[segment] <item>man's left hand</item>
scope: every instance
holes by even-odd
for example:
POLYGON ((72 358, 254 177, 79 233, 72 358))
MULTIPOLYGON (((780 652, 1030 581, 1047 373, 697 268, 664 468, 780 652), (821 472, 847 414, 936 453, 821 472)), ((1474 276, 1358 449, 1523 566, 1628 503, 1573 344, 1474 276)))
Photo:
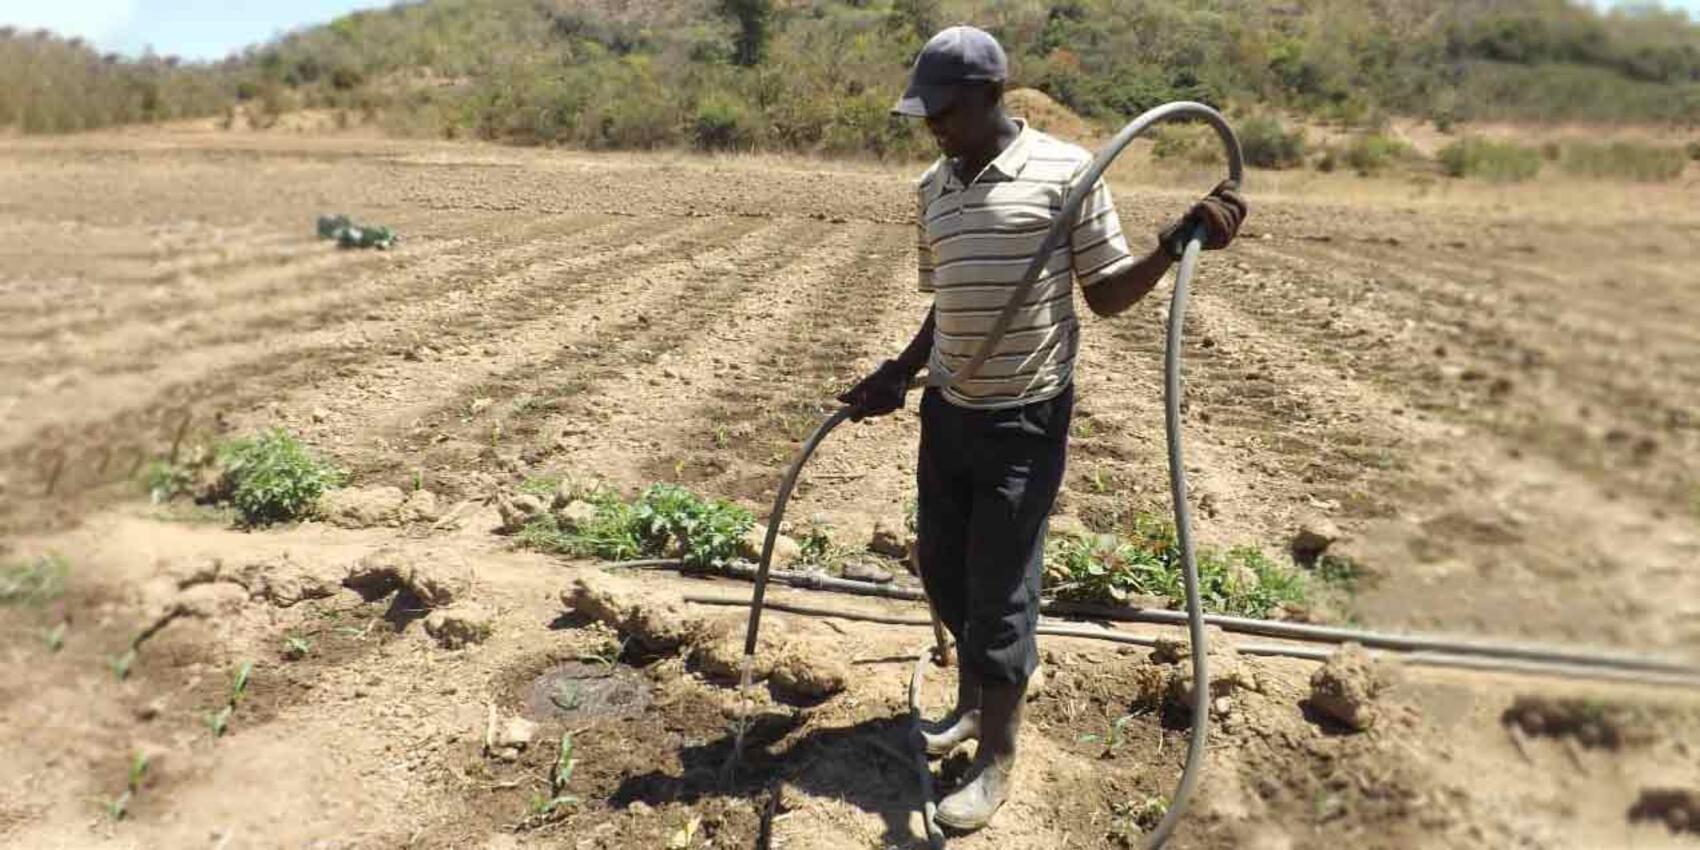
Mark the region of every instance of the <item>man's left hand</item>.
POLYGON ((1173 256, 1178 257, 1195 225, 1203 224, 1202 247, 1207 250, 1216 250, 1228 246, 1236 236, 1241 225, 1249 213, 1249 207, 1234 181, 1227 180, 1218 185, 1211 193, 1201 200, 1184 216, 1163 230, 1159 237, 1161 245, 1173 256))

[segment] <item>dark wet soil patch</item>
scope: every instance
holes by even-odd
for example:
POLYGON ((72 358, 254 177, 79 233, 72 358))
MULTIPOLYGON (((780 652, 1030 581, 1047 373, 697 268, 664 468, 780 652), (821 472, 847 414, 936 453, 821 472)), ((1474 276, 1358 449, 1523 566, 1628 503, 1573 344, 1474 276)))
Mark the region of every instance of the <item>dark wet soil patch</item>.
POLYGON ((539 721, 553 719, 569 725, 580 724, 594 718, 635 716, 646 710, 652 702, 653 687, 646 677, 629 667, 617 664, 608 665, 578 661, 568 661, 550 668, 534 679, 523 695, 523 712, 528 718, 539 721))

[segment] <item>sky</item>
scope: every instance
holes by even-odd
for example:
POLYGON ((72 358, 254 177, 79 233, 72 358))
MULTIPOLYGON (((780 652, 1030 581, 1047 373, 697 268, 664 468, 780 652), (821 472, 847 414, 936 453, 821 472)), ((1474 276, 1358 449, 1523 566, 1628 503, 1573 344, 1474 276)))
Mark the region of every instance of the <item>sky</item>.
POLYGON ((46 28, 67 36, 80 36, 105 51, 137 55, 150 46, 159 55, 175 55, 194 60, 215 60, 298 27, 326 22, 353 10, 387 6, 390 0, 0 0, 0 24, 30 29, 46 28))
MULTIPOLYGON (((197 60, 215 60, 295 28, 325 22, 352 10, 390 5, 388 0, 0 0, 0 24, 32 29, 46 28, 67 36, 80 36, 104 50, 136 55, 150 47, 157 53, 197 60)), ((1663 0, 1663 5, 1687 10, 1690 15, 1700 21, 1700 0, 1663 0)), ((1637 0, 1595 0, 1595 5, 1607 7, 1637 0)))

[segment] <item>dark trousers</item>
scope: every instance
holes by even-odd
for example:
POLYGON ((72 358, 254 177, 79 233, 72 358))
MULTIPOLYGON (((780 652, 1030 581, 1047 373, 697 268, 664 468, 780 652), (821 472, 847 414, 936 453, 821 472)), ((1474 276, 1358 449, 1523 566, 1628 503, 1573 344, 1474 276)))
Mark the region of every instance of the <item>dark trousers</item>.
POLYGON ((1073 385, 1053 399, 1005 410, 979 411, 955 406, 930 387, 921 402, 922 431, 918 464, 918 563, 925 588, 939 616, 957 641, 962 663, 988 682, 1023 685, 1038 663, 1036 635, 1047 519, 1062 481, 1073 402, 1073 385))

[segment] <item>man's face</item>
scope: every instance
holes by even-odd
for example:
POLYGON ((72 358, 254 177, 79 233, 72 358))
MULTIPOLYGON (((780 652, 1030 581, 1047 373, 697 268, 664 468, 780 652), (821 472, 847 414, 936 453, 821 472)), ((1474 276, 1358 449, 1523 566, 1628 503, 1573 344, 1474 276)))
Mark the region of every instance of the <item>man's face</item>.
POLYGON ((988 115, 995 100, 984 87, 974 87, 961 92, 951 105, 939 113, 927 116, 925 120, 941 151, 947 157, 958 157, 967 152, 984 149, 989 142, 988 136, 996 130, 988 115))

